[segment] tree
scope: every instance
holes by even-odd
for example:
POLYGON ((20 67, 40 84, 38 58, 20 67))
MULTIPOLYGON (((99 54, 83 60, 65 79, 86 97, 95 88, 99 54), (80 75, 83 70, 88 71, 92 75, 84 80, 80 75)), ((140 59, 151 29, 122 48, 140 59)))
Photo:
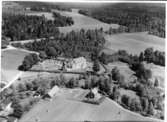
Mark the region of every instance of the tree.
POLYGON ((42 60, 43 59, 47 58, 47 56, 45 52, 46 51, 41 51, 39 52, 39 56, 42 60))
POLYGON ((66 82, 66 79, 64 75, 62 74, 61 73, 59 77, 60 81, 60 85, 64 86, 66 82))
POLYGON ((114 87, 113 90, 112 97, 115 101, 119 101, 118 100, 120 96, 120 93, 117 87, 114 87))
POLYGON ((111 91, 110 92, 111 88, 109 87, 111 87, 108 79, 105 79, 104 82, 104 92, 109 95, 110 95, 111 91))
POLYGON ((20 70, 27 71, 28 70, 35 64, 39 61, 37 54, 33 53, 30 54, 26 56, 25 57, 22 63, 23 64, 19 66, 18 69, 20 70))
POLYGON ((130 110, 135 111, 136 111, 136 104, 135 106, 136 102, 135 104, 135 99, 132 99, 131 102, 130 106, 130 110))
POLYGON ((55 80, 52 80, 50 84, 50 87, 53 88, 56 84, 55 80))
POLYGON ((14 110, 12 116, 16 117, 17 118, 21 118, 21 117, 23 113, 23 108, 22 107, 16 99, 16 101, 14 100, 12 104, 12 106, 14 110))
POLYGON ((73 88, 74 86, 74 81, 75 83, 74 78, 72 78, 67 82, 66 86, 69 88, 73 88))
POLYGON ((140 99, 143 111, 147 112, 148 110, 149 103, 148 98, 144 97, 140 97, 142 98, 140 99))
POLYGON ((52 56, 57 57, 58 53, 54 47, 49 47, 51 46, 47 47, 46 52, 46 53, 48 56, 52 56))
POLYGON ((144 56, 143 52, 141 52, 139 58, 140 62, 144 61, 144 56))
POLYGON ((125 87, 126 86, 125 77, 124 76, 120 74, 120 76, 118 78, 118 83, 119 83, 121 87, 125 87))
POLYGON ((33 80, 32 83, 33 90, 37 90, 38 88, 38 84, 36 80, 33 80))
POLYGON ((106 54, 103 52, 102 51, 101 57, 100 55, 99 59, 103 64, 107 64, 107 58, 108 58, 106 54))
POLYGON ((151 101, 149 104, 148 110, 148 114, 153 115, 154 115, 154 110, 153 103, 151 101))
POLYGON ((152 101, 154 108, 158 107, 157 106, 158 101, 156 97, 152 97, 151 101, 152 101))
POLYGON ((98 72, 100 70, 100 66, 98 61, 96 61, 98 60, 94 61, 93 70, 94 72, 98 72))
POLYGON ((147 91, 145 87, 143 87, 145 86, 141 84, 137 84, 136 87, 136 91, 140 97, 148 96, 147 95, 147 91))
POLYGON ((147 82, 149 78, 150 79, 152 76, 152 71, 149 69, 147 69, 145 68, 143 63, 139 63, 137 67, 135 68, 137 68, 136 73, 137 76, 141 79, 142 78, 146 80, 147 82))
POLYGON ((26 90, 26 86, 24 84, 20 83, 18 86, 17 90, 20 92, 22 92, 26 90))
POLYGON ((147 62, 151 62, 153 59, 154 54, 153 51, 154 53, 153 48, 147 48, 144 52, 145 59, 147 62))
POLYGON ((159 86, 159 82, 157 78, 156 78, 154 83, 154 87, 158 87, 159 86))
POLYGON ((29 90, 34 90, 31 88, 33 88, 32 84, 28 82, 24 85, 26 85, 26 89, 29 90))
POLYGON ((114 81, 118 81, 120 77, 120 73, 117 67, 115 67, 113 68, 111 74, 112 72, 112 78, 114 81))
POLYGON ((130 98, 130 97, 126 95, 122 95, 121 100, 122 103, 129 107, 130 107, 130 101, 131 103, 130 98))

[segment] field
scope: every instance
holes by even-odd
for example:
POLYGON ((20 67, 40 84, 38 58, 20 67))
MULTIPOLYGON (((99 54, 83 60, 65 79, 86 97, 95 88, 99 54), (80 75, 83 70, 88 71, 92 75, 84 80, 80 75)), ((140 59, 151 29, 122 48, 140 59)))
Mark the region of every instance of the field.
POLYGON ((26 14, 29 15, 33 15, 40 16, 44 15, 48 20, 54 20, 53 15, 52 17, 52 13, 46 12, 30 12, 26 14))
POLYGON ((110 37, 110 35, 106 35, 105 38, 107 41, 105 45, 105 47, 116 51, 121 49, 125 50, 130 53, 135 54, 139 54, 142 50, 143 52, 146 48, 151 47, 153 47, 156 51, 156 49, 160 51, 165 51, 165 39, 155 36, 151 35, 149 35, 145 32, 140 32, 136 33, 127 33, 111 35, 110 37))
POLYGON ((77 100, 71 99, 68 98, 71 97, 82 97, 85 91, 83 90, 79 92, 78 92, 71 90, 63 90, 65 91, 61 91, 60 95, 56 96, 57 97, 50 99, 52 100, 42 100, 38 103, 26 114, 21 118, 20 122, 27 121, 35 122, 38 121, 46 121, 50 120, 55 121, 82 121, 86 120, 93 121, 123 121, 121 120, 128 121, 154 121, 160 121, 158 120, 145 117, 144 117, 138 114, 136 114, 127 110, 126 110, 113 101, 107 98, 99 105, 95 105, 81 102, 77 100))
POLYGON ((2 79, 0 80, 5 80, 7 82, 11 81, 20 71, 17 70, 18 66, 21 65, 24 58, 28 53, 28 52, 23 51, 15 49, 11 49, 9 50, 5 50, 1 52, 1 71, 2 79))
POLYGON ((74 8, 72 12, 61 11, 55 10, 54 11, 59 13, 64 16, 68 16, 73 18, 74 22, 74 25, 66 27, 59 27, 60 31, 61 32, 65 33, 74 30, 76 31, 82 29, 82 28, 86 30, 91 29, 97 29, 95 28, 100 29, 102 26, 103 28, 103 30, 108 30, 110 27, 117 28, 120 26, 116 24, 107 24, 99 21, 90 17, 85 16, 78 13, 77 12, 76 8, 75 10, 74 8))

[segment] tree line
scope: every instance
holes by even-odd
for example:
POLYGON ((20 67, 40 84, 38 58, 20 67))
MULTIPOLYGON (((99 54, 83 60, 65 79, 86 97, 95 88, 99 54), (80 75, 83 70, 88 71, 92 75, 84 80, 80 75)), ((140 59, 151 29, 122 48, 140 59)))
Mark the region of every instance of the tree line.
POLYGON ((120 50, 117 52, 111 55, 106 55, 108 54, 102 53, 99 58, 99 59, 102 63, 107 64, 110 62, 119 61, 121 61, 129 64, 129 66, 132 66, 132 64, 137 64, 143 61, 145 61, 149 63, 153 63, 157 65, 164 66, 165 66, 165 52, 160 51, 156 50, 155 49, 155 52, 153 48, 146 48, 145 50, 138 55, 135 55, 129 54, 124 50, 120 50))
POLYGON ((136 32, 149 31, 149 34, 151 34, 162 37, 165 37, 165 7, 151 6, 144 4, 140 5, 140 4, 131 3, 131 4, 126 3, 121 3, 119 4, 111 5, 107 5, 103 7, 95 9, 90 10, 89 12, 86 10, 80 10, 79 12, 82 14, 90 16, 95 18, 103 22, 108 23, 114 23, 128 27, 127 28, 127 32, 136 32))
POLYGON ((2 36, 11 38, 11 41, 22 40, 32 39, 39 38, 43 38, 48 37, 55 36, 59 35, 59 31, 57 27, 61 27, 70 25, 74 24, 74 22, 71 17, 68 17, 62 16, 58 13, 54 12, 53 14, 54 20, 48 20, 43 16, 34 16, 18 14, 3 14, 2 19, 2 36))

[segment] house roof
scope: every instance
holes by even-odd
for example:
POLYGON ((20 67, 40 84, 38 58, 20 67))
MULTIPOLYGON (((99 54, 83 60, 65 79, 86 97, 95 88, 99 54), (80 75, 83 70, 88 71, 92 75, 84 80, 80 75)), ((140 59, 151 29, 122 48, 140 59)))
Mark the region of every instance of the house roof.
POLYGON ((56 94, 54 93, 57 93, 59 90, 59 88, 56 84, 48 93, 49 96, 52 97, 56 94))

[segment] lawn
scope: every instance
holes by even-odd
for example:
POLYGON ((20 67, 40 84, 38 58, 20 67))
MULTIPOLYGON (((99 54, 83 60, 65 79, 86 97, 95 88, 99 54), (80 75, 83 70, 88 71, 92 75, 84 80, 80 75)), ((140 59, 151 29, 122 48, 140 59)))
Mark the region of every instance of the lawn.
MULTIPOLYGON (((83 121, 87 120, 92 121, 124 121, 150 121, 152 120, 153 122, 153 119, 141 116, 142 115, 136 114, 134 113, 127 110, 126 110, 116 103, 108 98, 105 99, 100 105, 96 105, 85 103, 75 100, 68 99, 64 97, 60 97, 65 93, 63 93, 59 96, 57 96, 51 100, 42 100, 38 103, 27 113, 21 118, 20 122, 27 121, 35 122, 36 121, 46 121, 50 120, 55 121, 83 121)), ((67 95, 64 95, 69 97, 71 96, 74 96, 74 92, 70 91, 67 90, 65 94, 67 95)), ((83 92, 78 92, 80 93, 76 95, 78 96, 84 92, 83 90, 83 92)))
POLYGON ((109 49, 117 51, 118 50, 125 50, 130 53, 135 54, 139 54, 142 50, 143 52, 146 48, 151 47, 152 47, 156 50, 163 51, 165 51, 165 39, 152 35, 150 35, 145 32, 139 32, 135 33, 126 33, 111 35, 105 35, 105 39, 107 40, 105 46, 105 48, 109 48, 109 49))

